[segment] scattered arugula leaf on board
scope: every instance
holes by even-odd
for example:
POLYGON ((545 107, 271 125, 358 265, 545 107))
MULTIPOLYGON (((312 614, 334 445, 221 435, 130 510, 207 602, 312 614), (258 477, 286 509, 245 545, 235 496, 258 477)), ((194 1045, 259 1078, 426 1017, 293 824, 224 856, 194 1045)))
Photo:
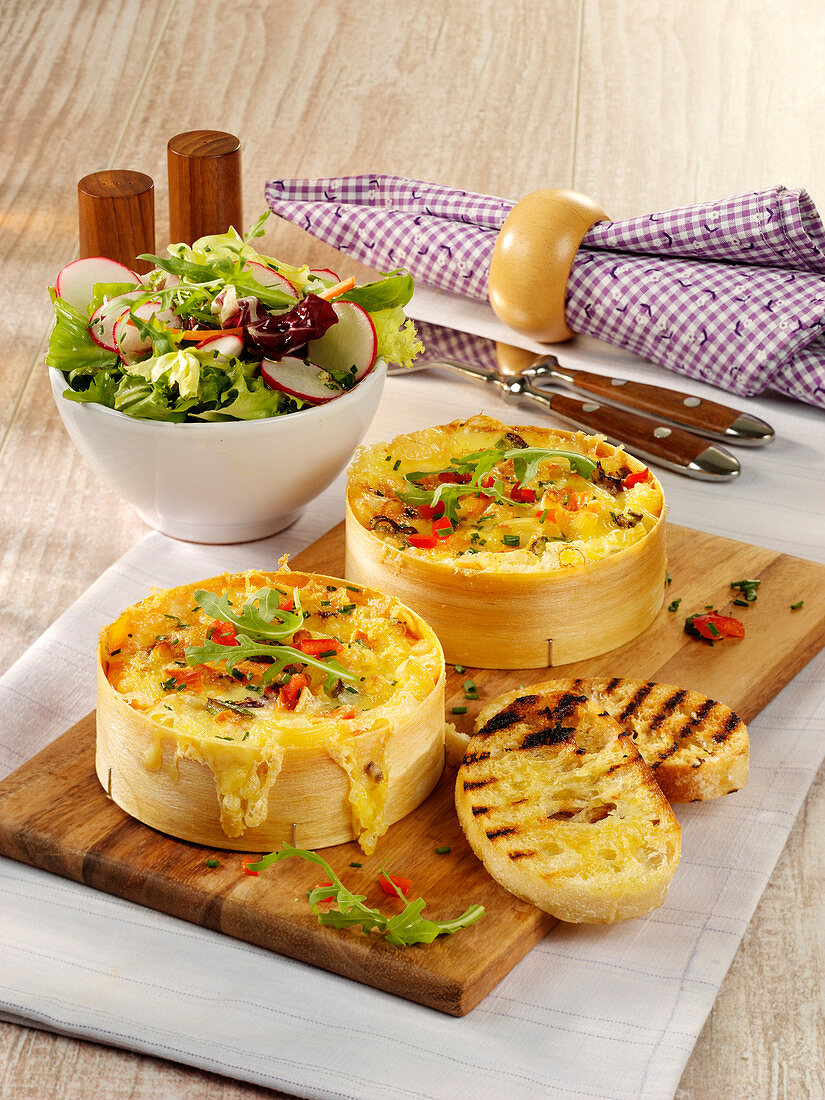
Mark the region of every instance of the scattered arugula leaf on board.
POLYGON ((421 943, 431 943, 438 935, 455 933, 480 919, 484 912, 484 906, 471 904, 462 915, 451 921, 431 921, 421 916, 426 904, 422 897, 410 902, 399 890, 399 896, 407 903, 401 913, 388 917, 379 910, 365 905, 365 895, 357 895, 347 889, 326 861, 315 852, 286 845, 280 851, 270 853, 257 862, 248 864, 250 871, 259 872, 285 859, 296 856, 320 866, 328 876, 329 884, 316 886, 308 892, 308 901, 320 924, 340 928, 359 927, 367 934, 374 930, 385 936, 387 941, 398 947, 421 943), (336 907, 326 912, 318 907, 318 903, 332 897, 336 907))

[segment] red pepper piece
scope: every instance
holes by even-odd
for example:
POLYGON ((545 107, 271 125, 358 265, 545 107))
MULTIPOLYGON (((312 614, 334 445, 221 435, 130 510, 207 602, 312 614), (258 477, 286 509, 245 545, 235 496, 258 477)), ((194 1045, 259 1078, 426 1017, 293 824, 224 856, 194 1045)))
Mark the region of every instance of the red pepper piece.
POLYGON ((448 471, 438 474, 438 481, 441 483, 456 484, 468 484, 471 480, 471 474, 461 474, 457 472, 452 472, 448 471))
POLYGON ((235 646, 238 644, 236 634, 236 629, 234 624, 221 621, 217 621, 209 634, 209 640, 218 644, 229 646, 235 646))
POLYGON ((175 680, 177 684, 183 684, 197 692, 201 690, 202 684, 202 666, 196 666, 192 668, 177 668, 171 671, 169 675, 175 680))
POLYGON ((249 867, 245 859, 242 864, 244 874, 252 877, 256 877, 260 874, 258 871, 252 870, 249 867))
POLYGON ((303 673, 292 674, 285 685, 281 687, 279 694, 279 701, 287 710, 293 710, 297 703, 302 689, 309 686, 309 678, 303 673))
POLYGON ((741 621, 733 617, 721 615, 714 611, 708 613, 694 616, 686 620, 686 630, 697 634, 706 640, 713 641, 725 637, 741 638, 745 636, 745 626, 741 621))
POLYGON ((436 536, 432 534, 428 535, 424 534, 411 534, 406 537, 410 545, 417 548, 434 548, 437 543, 436 536))
POLYGON ((487 475, 481 479, 480 483, 483 487, 488 488, 492 487, 494 484, 494 479, 492 475, 487 475))
POLYGON ((445 509, 444 503, 440 501, 434 505, 424 505, 418 506, 417 510, 419 514, 423 519, 428 520, 436 519, 444 515, 445 509))
POLYGON ((378 882, 385 893, 391 896, 398 896, 396 886, 406 898, 411 890, 413 881, 402 876, 395 875, 389 876, 383 871, 378 882))
POLYGON ((308 655, 318 657, 320 654, 333 652, 337 653, 342 651, 343 647, 342 643, 332 638, 310 638, 302 638, 296 643, 295 647, 308 655))
POLYGON ((454 529, 450 521, 442 517, 434 522, 432 528, 432 534, 438 539, 445 539, 453 534, 454 529))
POLYGON ((294 608, 294 601, 291 599, 289 599, 279 604, 279 610, 284 611, 292 611, 294 608))
POLYGON ((527 488, 522 488, 518 482, 517 482, 511 491, 511 499, 516 502, 523 503, 531 503, 536 501, 536 494, 534 490, 527 488))
MULTIPOLYGON (((332 889, 333 884, 330 880, 326 879, 317 883, 315 889, 323 887, 324 888, 328 887, 332 889)), ((318 902, 328 902, 333 900, 334 896, 334 892, 330 892, 328 895, 320 897, 315 900, 318 902)))
POLYGON ((639 483, 644 482, 650 479, 650 470, 647 468, 642 469, 644 470, 631 473, 624 479, 622 485, 623 489, 627 489, 639 483))

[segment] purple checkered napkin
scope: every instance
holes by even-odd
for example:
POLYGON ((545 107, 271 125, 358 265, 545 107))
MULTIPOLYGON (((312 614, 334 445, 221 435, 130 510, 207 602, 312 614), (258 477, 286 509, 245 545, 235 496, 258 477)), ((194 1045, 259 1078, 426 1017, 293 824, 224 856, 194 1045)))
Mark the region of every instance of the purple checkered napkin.
MULTIPOLYGON (((566 319, 572 329, 633 351, 665 367, 741 395, 752 395, 771 388, 808 403, 825 407, 825 228, 807 192, 780 188, 591 227, 574 259, 567 288, 566 319)), ((365 175, 314 180, 270 180, 265 187, 269 208, 343 252, 379 271, 405 266, 418 282, 486 302, 489 266, 498 233, 513 202, 401 177, 365 175)))

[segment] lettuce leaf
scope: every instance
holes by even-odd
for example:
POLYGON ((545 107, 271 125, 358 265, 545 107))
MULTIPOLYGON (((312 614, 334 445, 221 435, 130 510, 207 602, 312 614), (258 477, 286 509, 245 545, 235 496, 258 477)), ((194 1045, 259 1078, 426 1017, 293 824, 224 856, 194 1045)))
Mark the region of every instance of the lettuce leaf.
POLYGON ((101 347, 92 340, 88 328, 88 319, 83 317, 68 303, 51 291, 55 315, 55 324, 50 337, 45 359, 48 366, 66 372, 93 374, 98 370, 115 368, 119 361, 117 355, 101 347))
POLYGON ((247 420, 262 419, 279 415, 284 412, 303 407, 305 403, 270 388, 266 385, 261 377, 246 377, 243 367, 238 363, 230 363, 225 370, 230 383, 225 395, 225 402, 212 409, 192 413, 199 419, 217 421, 232 419, 247 420))
POLYGON ((409 367, 416 357, 425 350, 411 320, 406 318, 400 306, 370 314, 376 329, 377 340, 377 355, 387 362, 409 367))

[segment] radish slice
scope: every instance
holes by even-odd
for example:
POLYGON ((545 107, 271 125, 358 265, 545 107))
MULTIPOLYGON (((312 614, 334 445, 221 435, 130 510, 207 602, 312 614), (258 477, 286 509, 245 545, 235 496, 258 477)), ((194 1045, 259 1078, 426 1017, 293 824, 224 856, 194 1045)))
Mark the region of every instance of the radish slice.
POLYGON ((339 396, 344 392, 326 371, 313 364, 295 357, 285 357, 277 361, 264 359, 261 364, 261 375, 268 386, 309 403, 318 404, 325 403, 339 396))
MULTIPOLYGON (((118 353, 125 364, 134 362, 141 357, 143 353, 152 349, 151 340, 143 338, 131 318, 129 309, 126 309, 118 318, 114 326, 114 337, 118 353)), ((152 300, 137 307, 134 313, 143 320, 148 320, 155 315, 167 325, 176 318, 171 310, 163 308, 159 300, 152 300)))
POLYGON ((104 303, 94 311, 89 323, 89 333, 93 341, 101 347, 112 352, 117 352, 117 346, 114 336, 114 328, 128 303, 140 297, 145 291, 136 290, 119 296, 104 303))
POLYGON ((330 269, 324 268, 319 269, 311 268, 308 273, 314 277, 332 285, 334 285, 341 282, 340 277, 330 269))
POLYGON ((92 300, 94 285, 98 283, 130 283, 136 286, 140 286, 140 278, 135 272, 116 261, 103 257, 88 257, 74 261, 63 268, 58 274, 55 285, 58 296, 65 300, 79 312, 84 315, 92 300))
POLYGON ((206 338, 195 345, 196 349, 207 350, 214 353, 217 362, 226 362, 231 358, 240 356, 244 346, 244 341, 238 336, 230 334, 211 336, 206 338))
POLYGON ((308 358, 323 369, 337 372, 353 370, 354 381, 359 381, 371 371, 375 363, 377 348, 377 336, 371 317, 360 305, 352 302, 336 302, 332 303, 339 322, 331 326, 323 336, 307 344, 308 358))
POLYGON ((288 279, 272 269, 254 261, 250 261, 250 265, 251 271, 254 277, 262 286, 273 287, 277 287, 284 290, 292 296, 297 298, 297 292, 295 287, 288 279))

